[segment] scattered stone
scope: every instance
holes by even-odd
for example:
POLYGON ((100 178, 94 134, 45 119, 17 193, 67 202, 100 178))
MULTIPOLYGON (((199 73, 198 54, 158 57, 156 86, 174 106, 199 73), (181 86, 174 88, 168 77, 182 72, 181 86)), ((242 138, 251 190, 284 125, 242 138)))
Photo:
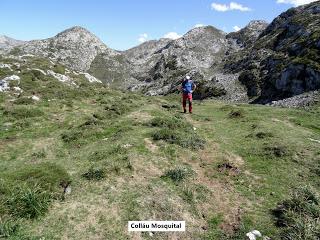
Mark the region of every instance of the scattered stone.
POLYGON ((37 71, 38 71, 44 75, 48 75, 47 74, 44 70, 38 69, 31 69, 37 71))
POLYGON ((9 83, 7 82, 12 81, 20 81, 20 77, 16 75, 11 75, 13 76, 5 77, 4 79, 0 80, 0 92, 2 92, 10 90, 9 83))
POLYGON ((277 101, 273 101, 269 104, 267 105, 273 106, 291 108, 306 108, 311 106, 314 105, 320 101, 320 92, 318 91, 313 91, 309 92, 298 95, 292 97, 277 101))
POLYGON ((37 96, 34 95, 30 98, 35 101, 39 101, 41 99, 37 96))
POLYGON ((64 190, 64 192, 66 195, 71 194, 71 187, 69 184, 64 190))
POLYGON ((249 238, 246 239, 252 240, 256 240, 256 236, 252 233, 250 232, 245 235, 249 238))
POLYGON ((0 63, 0 68, 6 68, 10 70, 11 71, 13 71, 10 64, 6 64, 0 63))
POLYGON ((23 92, 23 90, 19 87, 14 87, 12 88, 16 91, 23 92))
POLYGON ((76 85, 69 76, 68 76, 62 74, 56 73, 54 71, 50 70, 49 71, 48 69, 47 74, 52 76, 57 79, 57 80, 61 82, 66 83, 73 85, 75 85, 76 87, 76 85))
POLYGON ((129 148, 133 146, 132 144, 124 144, 123 147, 125 148, 129 148))
POLYGON ((99 83, 103 83, 101 81, 88 73, 82 73, 87 79, 90 83, 96 82, 99 83))
POLYGON ((310 141, 320 143, 320 140, 316 140, 316 139, 309 138, 310 141))
POLYGON ((260 231, 256 230, 254 230, 250 232, 245 235, 249 238, 246 239, 253 240, 257 240, 255 239, 260 238, 262 237, 262 233, 261 235, 260 231))

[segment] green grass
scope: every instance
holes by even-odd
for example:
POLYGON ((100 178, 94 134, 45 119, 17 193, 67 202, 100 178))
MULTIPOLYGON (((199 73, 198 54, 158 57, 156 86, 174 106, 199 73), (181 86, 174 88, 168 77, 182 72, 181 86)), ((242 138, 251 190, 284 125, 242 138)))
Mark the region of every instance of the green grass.
MULTIPOLYGON (((167 170, 163 176, 164 178, 168 178, 172 180, 172 181, 176 183, 180 183, 180 182, 185 180, 193 175, 194 173, 192 170, 192 169, 185 167, 178 167, 178 168, 167 170)), ((186 195, 190 195, 190 192, 186 191, 186 195)))
POLYGON ((319 239, 320 235, 320 201, 319 194, 313 189, 307 186, 295 189, 291 194, 291 198, 285 200, 278 205, 276 209, 273 210, 276 220, 277 225, 282 229, 280 234, 281 238, 286 239, 319 239))
POLYGON ((98 181, 104 179, 105 177, 105 170, 103 169, 90 167, 88 171, 82 175, 82 176, 88 180, 94 180, 98 181))
MULTIPOLYGON (((319 144, 309 139, 320 140, 319 121, 320 113, 319 106, 305 110, 279 108, 241 104, 235 105, 209 100, 194 103, 194 115, 180 114, 180 97, 176 95, 161 97, 149 97, 107 89, 97 85, 90 85, 78 78, 79 88, 68 87, 52 78, 22 66, 21 83, 25 91, 20 98, 13 99, 9 95, 0 93, 0 235, 6 235, 10 239, 119 239, 130 239, 134 237, 126 231, 127 220, 186 220, 187 232, 176 235, 182 239, 244 239, 246 232, 256 229, 274 239, 281 239, 289 228, 279 227, 272 211, 292 198, 292 190, 300 186, 311 185, 314 192, 318 195, 320 188, 319 172, 320 166, 319 144), (220 171, 219 166, 225 163, 232 165, 237 171, 220 171), (27 98, 34 93, 41 97, 39 102, 31 103, 27 98), (71 194, 64 194, 66 186, 71 186, 71 194)), ((34 68, 45 68, 49 63, 40 59, 33 59, 34 68)), ((152 239, 170 239, 172 234, 156 233, 152 239)), ((141 239, 151 239, 149 234, 141 234, 141 239)), ((316 207, 313 202, 306 207, 316 207)), ((296 218, 297 223, 306 221, 296 218)))

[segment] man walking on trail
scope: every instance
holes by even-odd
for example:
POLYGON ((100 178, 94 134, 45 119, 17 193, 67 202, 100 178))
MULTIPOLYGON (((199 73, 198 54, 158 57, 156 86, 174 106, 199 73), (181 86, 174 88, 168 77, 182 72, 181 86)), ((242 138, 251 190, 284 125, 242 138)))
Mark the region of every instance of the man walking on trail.
POLYGON ((182 84, 181 89, 182 89, 183 107, 184 113, 186 113, 186 107, 187 101, 186 103, 187 99, 189 103, 189 112, 191 115, 192 111, 192 94, 193 92, 196 88, 196 86, 189 75, 187 75, 183 81, 182 84))

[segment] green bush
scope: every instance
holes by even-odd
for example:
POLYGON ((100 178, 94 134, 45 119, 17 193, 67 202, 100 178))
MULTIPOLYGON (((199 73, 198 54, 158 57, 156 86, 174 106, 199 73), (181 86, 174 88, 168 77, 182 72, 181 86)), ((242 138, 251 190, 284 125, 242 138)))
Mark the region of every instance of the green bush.
POLYGON ((55 65, 54 66, 53 71, 60 74, 65 74, 65 67, 63 65, 57 64, 55 65))
POLYGON ((277 226, 281 228, 281 232, 280 235, 281 239, 296 240, 307 240, 320 239, 320 200, 319 193, 309 186, 301 187, 294 190, 291 194, 290 198, 280 203, 277 208, 273 210, 277 226))
POLYGON ((82 130, 73 130, 75 129, 71 130, 61 134, 61 136, 62 140, 66 143, 71 143, 77 141, 79 139, 84 137, 84 134, 82 130))
POLYGON ((13 102, 13 103, 17 105, 29 105, 34 103, 34 101, 30 98, 26 97, 22 97, 17 99, 13 102))
POLYGON ((240 109, 241 110, 232 110, 228 115, 229 118, 235 119, 239 118, 243 118, 245 114, 244 115, 244 111, 240 109))
POLYGON ((15 170, 14 172, 7 172, 5 176, 7 179, 16 184, 26 183, 30 186, 36 185, 45 191, 49 192, 54 196, 59 197, 62 191, 60 186, 64 186, 71 182, 71 179, 69 175, 66 170, 59 166, 53 163, 38 163, 40 164, 28 165, 23 167, 23 168, 15 170))
POLYGON ((190 168, 186 167, 180 167, 166 171, 164 175, 162 177, 171 179, 172 181, 176 183, 180 183, 180 182, 185 180, 193 175, 194 175, 194 171, 190 168))
POLYGON ((31 219, 34 219, 44 215, 47 211, 49 207, 51 200, 51 196, 49 192, 45 191, 37 185, 30 187, 26 185, 17 187, 12 190, 11 194, 5 203, 8 209, 9 214, 15 217, 19 217, 31 219))
POLYGON ((105 174, 105 170, 101 168, 98 168, 90 167, 88 171, 82 175, 82 176, 88 180, 93 180, 98 181, 103 179, 107 176, 105 174))
POLYGON ((192 132, 180 132, 172 130, 168 128, 164 128, 154 132, 152 135, 153 140, 162 140, 172 144, 176 144, 182 147, 189 148, 195 150, 199 149, 203 149, 206 141, 199 137, 196 133, 192 132))
POLYGON ((105 109, 106 110, 110 113, 116 115, 122 115, 130 110, 130 106, 131 105, 127 104, 121 102, 117 102, 119 103, 115 103, 111 105, 106 106, 105 109))
POLYGON ((42 159, 46 157, 47 156, 47 152, 46 154, 45 150, 41 149, 43 150, 41 150, 37 152, 32 153, 32 157, 39 158, 40 159, 41 158, 42 159))
POLYGON ((17 119, 31 118, 36 117, 43 116, 44 114, 44 112, 37 108, 24 107, 20 106, 19 107, 15 107, 7 108, 3 113, 5 116, 17 119))
POLYGON ((149 124, 153 127, 167 128, 170 129, 175 130, 179 129, 183 131, 189 131, 193 129, 192 125, 185 119, 183 118, 178 119, 177 117, 156 117, 151 120, 149 124))

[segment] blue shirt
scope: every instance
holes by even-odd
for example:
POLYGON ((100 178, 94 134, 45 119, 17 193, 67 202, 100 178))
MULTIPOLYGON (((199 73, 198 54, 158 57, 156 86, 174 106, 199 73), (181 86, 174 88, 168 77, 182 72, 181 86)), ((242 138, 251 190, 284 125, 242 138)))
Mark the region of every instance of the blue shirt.
POLYGON ((192 93, 193 88, 194 84, 192 80, 184 80, 182 84, 182 87, 183 93, 190 94, 188 93, 192 93))

